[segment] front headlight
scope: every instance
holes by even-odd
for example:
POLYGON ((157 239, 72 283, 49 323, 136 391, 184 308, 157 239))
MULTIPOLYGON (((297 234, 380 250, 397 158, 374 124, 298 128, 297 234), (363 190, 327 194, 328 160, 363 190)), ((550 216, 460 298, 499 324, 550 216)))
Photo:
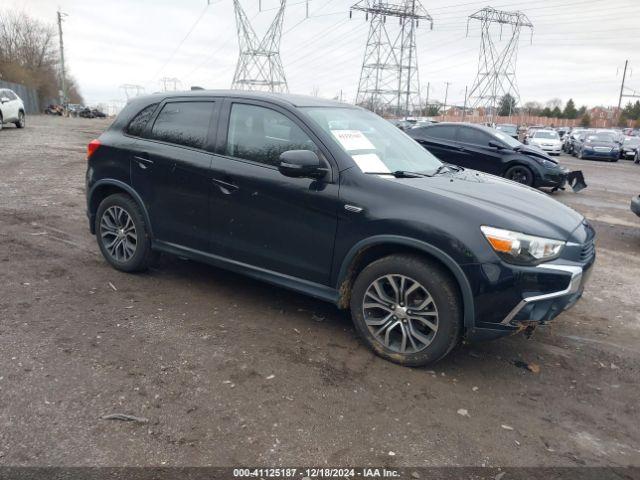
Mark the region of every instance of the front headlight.
POLYGON ((523 265, 532 265, 557 258, 565 245, 564 241, 533 236, 518 232, 511 231, 488 226, 481 226, 481 230, 484 235, 496 253, 506 262, 523 265))

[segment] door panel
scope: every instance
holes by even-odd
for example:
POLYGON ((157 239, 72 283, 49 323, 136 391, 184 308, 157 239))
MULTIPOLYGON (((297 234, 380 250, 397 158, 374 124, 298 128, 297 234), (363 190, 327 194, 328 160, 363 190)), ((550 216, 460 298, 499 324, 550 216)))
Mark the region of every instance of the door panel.
POLYGON ((212 169, 214 187, 211 196, 211 250, 232 259, 262 268, 328 285, 337 220, 338 186, 304 178, 287 178, 275 169, 220 156, 214 158, 212 169))
POLYGON ((144 137, 136 141, 131 157, 131 178, 134 187, 142 197, 147 207, 156 239, 207 252, 209 248, 209 196, 211 192, 210 171, 213 154, 206 151, 215 137, 216 102, 205 99, 192 101, 177 100, 167 102, 160 106, 151 126, 144 129, 144 137))
POLYGON ((281 153, 288 150, 303 149, 315 151, 328 165, 326 151, 318 148, 318 142, 309 129, 284 109, 266 104, 228 101, 221 115, 221 130, 219 134, 219 155, 215 156, 212 164, 211 225, 211 249, 237 261, 314 282, 328 285, 337 223, 338 187, 335 183, 304 178, 292 178, 283 176, 275 166, 281 153))
POLYGON ((132 159, 131 167, 132 181, 135 188, 149 204, 149 213, 153 228, 154 234, 157 239, 204 251, 208 250, 208 198, 211 187, 209 180, 212 154, 182 147, 145 140, 139 140, 136 144, 136 152, 132 159))

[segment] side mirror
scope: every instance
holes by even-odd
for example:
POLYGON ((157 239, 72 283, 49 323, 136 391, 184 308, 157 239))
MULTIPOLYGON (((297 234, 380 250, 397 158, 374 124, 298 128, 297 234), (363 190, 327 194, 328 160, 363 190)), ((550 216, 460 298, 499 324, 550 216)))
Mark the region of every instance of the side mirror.
POLYGON ((7 97, 2 97, 1 99, 0 97, 0 102, 4 104, 5 103, 9 102, 11 100, 7 97))
POLYGON ((282 153, 279 158, 278 170, 285 176, 297 178, 308 178, 321 179, 326 175, 327 169, 321 166, 319 158, 313 151, 305 150, 290 150, 282 153))
POLYGON ((491 147, 493 147, 499 150, 504 149, 504 147, 501 143, 491 140, 488 145, 491 147))

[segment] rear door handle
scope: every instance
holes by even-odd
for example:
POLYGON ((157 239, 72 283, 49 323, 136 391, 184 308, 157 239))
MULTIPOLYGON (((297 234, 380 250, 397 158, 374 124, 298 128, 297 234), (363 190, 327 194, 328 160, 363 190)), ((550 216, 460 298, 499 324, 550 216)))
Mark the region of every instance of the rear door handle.
POLYGON ((238 186, 230 181, 224 181, 219 179, 213 178, 212 180, 214 184, 218 186, 222 193, 228 195, 238 190, 239 188, 238 186))
POLYGON ((133 157, 134 159, 137 163, 139 167, 143 169, 147 169, 147 167, 153 165, 153 160, 149 159, 147 154, 143 153, 144 154, 136 155, 133 157))

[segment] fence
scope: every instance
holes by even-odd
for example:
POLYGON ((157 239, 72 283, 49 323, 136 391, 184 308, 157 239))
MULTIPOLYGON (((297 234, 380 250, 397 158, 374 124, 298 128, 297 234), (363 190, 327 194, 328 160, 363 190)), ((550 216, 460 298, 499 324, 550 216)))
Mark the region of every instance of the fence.
MULTIPOLYGON (((562 119, 524 115, 513 115, 509 117, 495 117, 492 121, 497 124, 501 123, 521 125, 539 125, 559 127, 561 126, 568 127, 575 127, 580 125, 582 119, 562 119)), ((590 128, 608 128, 612 126, 614 120, 610 119, 591 118, 590 128)), ((459 122, 463 121, 462 113, 452 115, 441 115, 430 117, 434 120, 452 122, 459 122)), ((488 122, 490 119, 484 116, 478 115, 467 114, 464 119, 465 122, 476 123, 481 123, 488 122)))
POLYGON ((0 80, 0 88, 7 88, 13 90, 22 100, 27 114, 35 114, 40 113, 40 108, 38 95, 35 89, 19 84, 0 80))

